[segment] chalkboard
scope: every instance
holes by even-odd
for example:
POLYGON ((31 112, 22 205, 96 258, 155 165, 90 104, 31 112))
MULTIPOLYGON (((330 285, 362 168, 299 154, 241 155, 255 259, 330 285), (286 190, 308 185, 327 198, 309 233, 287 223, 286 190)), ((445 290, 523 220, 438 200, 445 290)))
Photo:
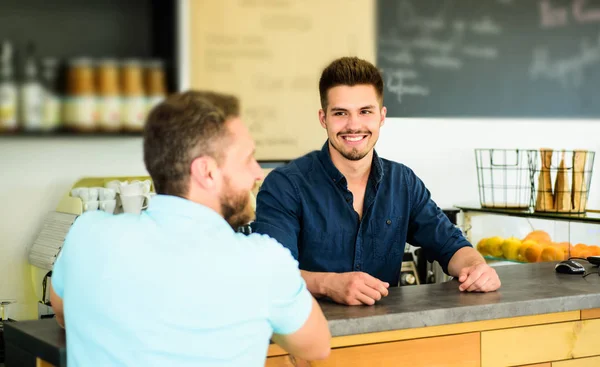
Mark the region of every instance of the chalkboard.
POLYGON ((596 0, 377 0, 377 63, 384 75, 385 89, 384 101, 390 117, 465 117, 600 118, 600 1, 596 0))

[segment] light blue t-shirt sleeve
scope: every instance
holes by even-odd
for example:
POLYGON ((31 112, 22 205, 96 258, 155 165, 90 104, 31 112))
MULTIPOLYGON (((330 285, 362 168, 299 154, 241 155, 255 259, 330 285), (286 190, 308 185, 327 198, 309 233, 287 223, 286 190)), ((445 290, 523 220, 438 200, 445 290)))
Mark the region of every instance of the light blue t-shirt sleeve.
POLYGON ((270 242, 269 250, 268 277, 271 286, 269 292, 270 296, 269 303, 269 321, 273 329, 273 332, 277 334, 290 334, 295 332, 301 328, 308 318, 312 310, 312 297, 306 287, 306 284, 300 273, 297 262, 291 254, 289 250, 274 240, 264 235, 261 237, 270 242))

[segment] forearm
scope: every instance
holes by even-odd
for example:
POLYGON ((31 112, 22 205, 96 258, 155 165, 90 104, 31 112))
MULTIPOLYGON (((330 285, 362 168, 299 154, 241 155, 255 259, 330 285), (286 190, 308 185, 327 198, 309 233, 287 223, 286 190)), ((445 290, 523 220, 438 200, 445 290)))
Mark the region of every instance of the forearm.
POLYGON ((307 288, 312 295, 317 298, 323 297, 328 295, 326 284, 327 279, 332 275, 332 273, 320 272, 312 272, 301 270, 301 274, 306 283, 307 288))
POLYGON ((57 322, 61 327, 65 328, 64 313, 63 304, 63 300, 55 292, 50 281, 49 286, 50 298, 51 306, 55 314, 55 318, 57 322))
POLYGON ((481 263, 485 263, 485 260, 478 251, 471 247, 462 247, 453 255, 448 265, 448 271, 451 276, 457 277, 461 269, 475 265, 481 263))

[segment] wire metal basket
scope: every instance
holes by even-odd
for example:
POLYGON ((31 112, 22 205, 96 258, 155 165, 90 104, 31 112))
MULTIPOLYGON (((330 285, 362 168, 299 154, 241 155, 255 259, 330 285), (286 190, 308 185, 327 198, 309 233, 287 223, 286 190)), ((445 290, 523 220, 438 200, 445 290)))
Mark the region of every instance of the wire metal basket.
POLYGON ((537 162, 537 151, 533 150, 507 149, 475 149, 476 164, 478 180, 480 203, 482 207, 491 208, 518 209, 530 209, 533 202, 533 172, 532 168, 537 162))
POLYGON ((534 169, 533 183, 535 192, 534 209, 537 212, 576 213, 585 213, 590 189, 595 152, 582 150, 555 150, 547 148, 541 148, 534 169))

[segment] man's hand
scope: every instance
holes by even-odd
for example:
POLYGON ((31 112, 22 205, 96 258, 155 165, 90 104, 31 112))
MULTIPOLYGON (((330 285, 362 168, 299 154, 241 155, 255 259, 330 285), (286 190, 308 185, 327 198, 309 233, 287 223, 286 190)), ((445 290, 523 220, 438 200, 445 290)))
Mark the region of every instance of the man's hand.
POLYGON ((349 272, 345 273, 328 273, 324 280, 323 289, 324 287, 324 294, 333 300, 338 303, 349 305, 373 305, 375 302, 388 295, 389 284, 362 272, 349 272))
POLYGON ((459 287, 459 291, 476 292, 491 292, 497 290, 501 285, 500 280, 495 270, 485 263, 479 263, 468 267, 462 268, 459 273, 458 280, 461 284, 459 287))

